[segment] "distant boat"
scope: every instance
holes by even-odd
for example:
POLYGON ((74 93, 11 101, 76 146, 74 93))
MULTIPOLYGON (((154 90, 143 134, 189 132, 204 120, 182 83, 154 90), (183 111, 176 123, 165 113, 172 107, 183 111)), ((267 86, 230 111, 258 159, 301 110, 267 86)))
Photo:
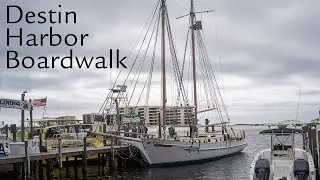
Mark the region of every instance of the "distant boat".
POLYGON ((298 148, 295 147, 294 136, 298 133, 302 133, 302 130, 299 129, 287 128, 286 125, 281 125, 277 128, 265 130, 260 132, 260 134, 269 135, 271 136, 271 149, 267 149, 260 152, 255 156, 253 161, 251 165, 250 174, 250 180, 281 180, 284 176, 288 180, 316 180, 316 171, 314 163, 314 159, 309 151, 298 148))

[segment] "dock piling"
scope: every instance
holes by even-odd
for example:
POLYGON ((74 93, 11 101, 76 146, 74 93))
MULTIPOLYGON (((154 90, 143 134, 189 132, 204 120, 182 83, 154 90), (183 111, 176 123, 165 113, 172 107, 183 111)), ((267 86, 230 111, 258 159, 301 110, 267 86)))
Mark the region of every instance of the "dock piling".
POLYGON ((23 175, 24 179, 29 179, 30 175, 30 161, 28 151, 28 141, 24 141, 25 147, 25 159, 24 164, 25 164, 23 168, 23 175))
MULTIPOLYGON (((75 179, 77 180, 78 178, 78 170, 76 165, 74 165, 73 169, 74 167, 74 171, 75 179)), ((74 157, 74 161, 77 162, 77 157, 74 157)))
POLYGON ((68 180, 70 176, 69 173, 70 173, 69 168, 69 158, 67 155, 66 160, 66 165, 67 163, 66 170, 66 177, 68 180))
POLYGON ((94 162, 88 159, 89 154, 97 155, 96 160, 97 160, 95 165, 99 167, 99 175, 104 176, 105 174, 122 165, 122 159, 119 159, 117 152, 123 151, 128 149, 128 147, 115 145, 115 137, 111 138, 112 141, 111 146, 106 146, 98 148, 91 147, 87 147, 88 142, 86 136, 83 140, 84 146, 80 149, 81 148, 69 149, 62 149, 62 141, 59 137, 58 142, 58 148, 54 151, 46 152, 42 152, 38 154, 32 154, 30 147, 30 141, 24 141, 25 149, 25 153, 21 156, 14 156, 6 158, 0 158, 0 165, 9 164, 14 164, 15 170, 15 175, 19 176, 14 179, 44 179, 50 180, 54 179, 54 175, 53 171, 57 173, 55 178, 66 179, 71 179, 73 176, 73 179, 88 179, 88 164, 94 162), (82 169, 78 170, 80 161, 79 157, 81 158, 82 164, 82 169), (70 162, 70 157, 74 157, 74 161, 70 162), (74 173, 70 171, 70 167, 74 169, 74 173), (63 156, 66 157, 65 162, 63 162, 63 156), (63 168, 67 168, 65 173, 63 168), (83 175, 83 178, 79 177, 83 175))
POLYGON ((63 165, 62 164, 62 145, 61 138, 59 138, 58 141, 58 148, 59 162, 59 178, 62 179, 62 169, 63 165))
POLYGON ((82 160, 83 162, 83 170, 82 168, 83 178, 85 180, 87 180, 87 148, 86 137, 84 137, 83 140, 84 147, 82 160))
POLYGON ((39 168, 39 178, 40 180, 44 179, 43 172, 43 165, 42 160, 39 160, 39 166, 38 164, 39 168))
POLYGON ((100 172, 101 168, 101 164, 100 166, 101 160, 100 153, 98 153, 98 160, 97 158, 98 169, 100 172))

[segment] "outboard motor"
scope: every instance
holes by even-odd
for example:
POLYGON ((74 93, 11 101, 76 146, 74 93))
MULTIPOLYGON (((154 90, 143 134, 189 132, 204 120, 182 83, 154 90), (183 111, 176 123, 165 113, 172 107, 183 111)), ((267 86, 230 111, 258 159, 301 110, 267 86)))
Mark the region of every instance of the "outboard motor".
POLYGON ((266 159, 258 159, 256 162, 255 167, 255 171, 256 179, 259 180, 269 180, 270 172, 270 165, 268 160, 266 159))
POLYGON ((298 180, 307 180, 309 175, 309 164, 306 160, 302 159, 298 159, 294 161, 294 170, 293 168, 294 173, 294 177, 298 180))

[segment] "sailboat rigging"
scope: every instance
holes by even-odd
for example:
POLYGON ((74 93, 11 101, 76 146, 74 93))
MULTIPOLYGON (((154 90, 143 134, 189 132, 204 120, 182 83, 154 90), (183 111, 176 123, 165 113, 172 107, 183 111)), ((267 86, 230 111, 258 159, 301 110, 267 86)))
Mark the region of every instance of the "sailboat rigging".
MULTIPOLYGON (((158 129, 158 138, 132 137, 127 137, 121 141, 136 146, 140 151, 145 161, 151 165, 163 165, 206 160, 228 156, 242 151, 247 145, 243 132, 239 137, 235 133, 230 125, 232 134, 227 129, 227 125, 230 121, 229 116, 223 103, 223 99, 220 92, 201 34, 202 26, 202 22, 196 20, 196 13, 193 0, 190 0, 190 5, 188 36, 190 31, 191 49, 192 79, 192 89, 193 105, 191 105, 188 96, 188 90, 185 86, 184 67, 186 50, 185 49, 183 65, 179 62, 170 24, 166 0, 159 0, 153 13, 144 37, 133 64, 124 82, 120 87, 125 87, 128 79, 132 72, 134 67, 136 67, 136 73, 130 83, 133 87, 130 85, 126 90, 125 94, 130 96, 129 101, 126 97, 120 102, 116 101, 124 93, 117 93, 115 97, 113 92, 110 91, 100 110, 105 117, 105 111, 109 114, 116 113, 116 122, 111 126, 117 126, 119 132, 121 126, 118 107, 127 107, 136 99, 136 105, 132 107, 143 113, 145 127, 147 122, 154 123, 154 117, 145 115, 148 112, 155 111, 159 112, 157 121, 158 129), (161 39, 160 46, 161 50, 160 54, 161 64, 161 104, 160 109, 148 107, 154 70, 155 64, 158 33, 160 33, 161 39), (218 115, 220 122, 212 126, 212 132, 199 133, 198 114, 209 111, 216 111, 218 115), (170 88, 176 88, 177 94, 177 106, 168 106, 168 96, 167 66, 168 58, 166 58, 167 42, 169 45, 169 49, 172 64, 171 69, 175 84, 170 88), (151 67, 144 84, 143 88, 138 91, 139 96, 133 93, 137 93, 136 89, 143 67, 146 63, 146 55, 150 48, 152 48, 151 42, 154 42, 151 60, 151 67), (203 110, 199 109, 198 88, 197 79, 199 75, 202 78, 206 95, 207 109, 203 110), (190 127, 190 134, 186 136, 181 136, 176 133, 174 127, 180 125, 190 127), (184 114, 184 122, 177 123, 176 116, 178 108, 180 114, 184 114), (144 92, 146 96, 146 106, 138 106, 144 92), (216 131, 213 127, 221 125, 222 131, 216 131), (140 51, 144 47, 147 51, 140 57, 140 51), (142 46, 147 38, 150 38, 146 46, 142 46), (169 135, 166 134, 168 125, 169 135), (140 60, 137 66, 136 60, 140 60), (222 109, 218 104, 222 103, 222 109), (197 51, 199 54, 198 58, 196 55, 197 51), (116 111, 112 109, 116 106, 116 111), (228 120, 223 120, 225 116, 228 120), (201 70, 197 71, 199 67, 201 70)), ((153 99, 160 96, 152 96, 153 99)))

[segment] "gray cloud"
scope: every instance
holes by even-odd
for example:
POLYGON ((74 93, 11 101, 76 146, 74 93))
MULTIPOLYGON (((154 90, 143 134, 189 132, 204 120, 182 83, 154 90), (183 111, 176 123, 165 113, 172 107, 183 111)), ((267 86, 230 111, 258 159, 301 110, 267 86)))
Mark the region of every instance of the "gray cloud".
MULTIPOLYGON (((248 119, 260 122, 292 117, 296 105, 295 101, 298 85, 302 85, 301 97, 309 97, 304 100, 300 113, 301 118, 308 120, 317 115, 317 110, 320 105, 311 99, 320 99, 319 88, 320 56, 318 52, 320 48, 320 18, 320 1, 312 0, 307 2, 295 1, 243 1, 239 2, 223 1, 197 0, 196 5, 197 11, 214 9, 215 13, 199 14, 197 18, 203 20, 203 34, 206 39, 207 49, 219 77, 220 63, 217 57, 217 44, 214 25, 217 25, 220 52, 223 68, 224 81, 227 85, 226 90, 227 103, 231 114, 236 123, 247 122, 248 119), (230 77, 236 77, 247 80, 248 84, 242 84, 230 77), (275 92, 273 87, 286 86, 275 92), (277 95, 287 92, 280 100, 277 95), (213 24, 213 17, 217 20, 213 24)), ((44 94, 58 99, 50 100, 50 112, 54 115, 59 109, 59 104, 63 104, 63 113, 79 115, 85 112, 95 111, 101 106, 106 92, 110 86, 110 69, 100 70, 93 69, 87 70, 82 69, 64 70, 58 68, 53 70, 24 69, 20 68, 12 70, 6 69, 6 50, 15 49, 23 56, 63 56, 68 55, 70 47, 65 46, 53 47, 19 47, 15 44, 10 47, 6 47, 6 28, 9 27, 13 30, 22 27, 25 33, 48 33, 49 24, 31 25, 24 23, 9 25, 5 23, 0 24, 0 69, 1 81, 0 94, 20 93, 24 90, 44 94), (71 103, 66 101, 81 95, 82 100, 76 99, 71 103)), ((101 55, 109 57, 109 49, 120 49, 121 56, 128 56, 142 28, 156 4, 157 0, 151 1, 144 0, 134 1, 129 0, 113 1, 106 1, 100 0, 93 3, 88 1, 54 1, 54 2, 6 0, 5 4, 18 4, 25 10, 42 10, 57 9, 59 3, 65 9, 77 11, 77 24, 61 25, 52 25, 59 34, 76 33, 86 33, 90 34, 84 47, 73 47, 75 55, 88 57, 101 55)), ((171 24, 180 59, 183 53, 188 23, 186 18, 178 20, 174 19, 189 12, 189 1, 177 0, 167 0, 171 24)), ((142 76, 137 85, 141 89, 145 82, 150 66, 152 54, 149 52, 142 67, 142 76)), ((10 110, 6 111, 2 110, 0 115, 8 119, 14 119, 19 118, 15 112, 10 110)), ((154 72, 158 74, 161 69, 160 52, 159 48, 155 61, 154 72)), ((2 6, 0 12, 1 22, 6 21, 6 7, 2 6)), ((129 67, 133 64, 137 50, 126 60, 129 67)), ((153 79, 153 85, 159 85, 161 79, 157 74, 153 79)), ((172 64, 168 62, 168 75, 172 77, 172 64)), ((113 69, 111 81, 115 79, 118 71, 113 69)), ((119 83, 123 82, 126 76, 121 76, 119 83)), ((152 99, 157 102, 157 96, 153 95, 152 99)), ((133 73, 135 73, 138 66, 134 66, 133 73)), ((132 83, 132 76, 127 83, 132 83)), ((125 75, 130 70, 126 68, 125 75)), ((167 83, 172 83, 170 77, 167 83)), ((189 65, 185 64, 187 71, 189 65)), ((138 62, 142 59, 140 55, 138 62)))

